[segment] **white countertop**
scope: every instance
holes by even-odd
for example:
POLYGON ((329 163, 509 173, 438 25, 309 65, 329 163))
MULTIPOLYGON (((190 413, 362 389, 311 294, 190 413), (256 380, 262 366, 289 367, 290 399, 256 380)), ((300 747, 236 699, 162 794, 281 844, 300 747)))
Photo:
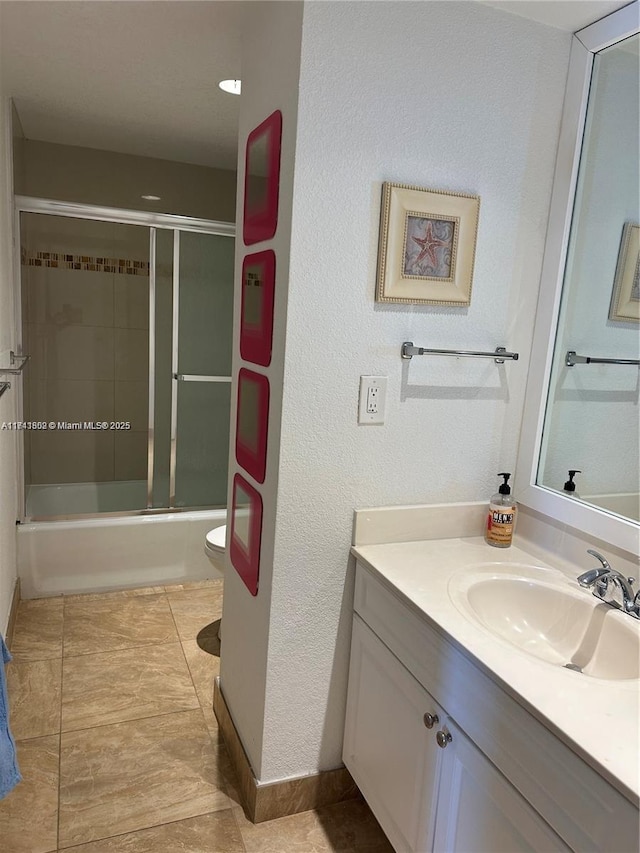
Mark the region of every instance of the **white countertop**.
MULTIPOLYGON (((490 563, 533 566, 552 571, 556 582, 574 590, 581 590, 569 565, 560 561, 555 566, 514 545, 506 549, 489 547, 481 537, 363 545, 352 548, 352 554, 415 612, 440 631, 486 672, 489 676, 637 806, 640 792, 640 681, 633 679, 613 681, 590 677, 538 659, 494 636, 481 625, 464 616, 451 600, 448 590, 451 577, 468 567, 469 571, 490 563)), ((640 634, 640 621, 621 613, 611 613, 612 617, 630 621, 640 634)))

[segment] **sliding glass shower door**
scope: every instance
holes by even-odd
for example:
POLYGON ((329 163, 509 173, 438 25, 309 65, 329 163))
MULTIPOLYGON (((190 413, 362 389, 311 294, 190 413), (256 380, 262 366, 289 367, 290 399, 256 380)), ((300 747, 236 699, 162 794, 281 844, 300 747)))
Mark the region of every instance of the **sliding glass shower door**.
POLYGON ((156 216, 152 225, 140 221, 144 215, 101 209, 101 213, 67 216, 40 212, 57 203, 23 200, 32 203, 21 214, 23 352, 32 354, 24 379, 25 422, 47 424, 47 429, 25 431, 25 517, 42 518, 86 514, 220 507, 226 504, 230 401, 234 242, 232 225, 196 221, 191 231, 186 219, 156 216), (134 221, 113 221, 117 213, 134 221))
POLYGON ((173 321, 178 345, 174 346, 173 393, 175 400, 172 428, 172 466, 170 486, 170 506, 182 507, 207 506, 224 506, 226 502, 231 376, 234 241, 224 236, 182 232, 176 238, 178 273, 175 280, 173 321))
POLYGON ((25 491, 28 517, 140 510, 146 506, 149 349, 149 229, 136 225, 30 213, 21 214, 21 259, 22 351, 31 356, 23 374, 24 452, 25 491))

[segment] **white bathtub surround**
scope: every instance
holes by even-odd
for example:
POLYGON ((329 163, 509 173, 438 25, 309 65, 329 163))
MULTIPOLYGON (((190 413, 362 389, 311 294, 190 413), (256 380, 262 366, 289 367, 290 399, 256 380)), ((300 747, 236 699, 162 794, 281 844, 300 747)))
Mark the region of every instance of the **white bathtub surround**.
POLYGON ((206 579, 218 579, 223 576, 211 564, 204 552, 205 534, 215 527, 226 523, 226 509, 200 512, 167 513, 159 515, 49 522, 29 522, 19 525, 17 530, 18 562, 22 598, 31 598, 67 594, 110 591, 117 589, 159 585, 206 579))
POLYGON ((582 499, 587 502, 611 512, 625 517, 640 522, 640 493, 636 492, 620 493, 589 495, 581 495, 582 499))

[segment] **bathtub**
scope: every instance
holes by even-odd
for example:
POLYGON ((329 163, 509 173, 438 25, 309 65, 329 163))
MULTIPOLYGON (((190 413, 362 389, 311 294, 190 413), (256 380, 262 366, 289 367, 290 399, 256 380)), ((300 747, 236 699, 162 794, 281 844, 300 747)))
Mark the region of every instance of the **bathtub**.
POLYGON ((582 499, 591 504, 613 513, 618 514, 636 521, 640 521, 640 494, 636 493, 623 493, 592 495, 581 495, 582 499))
POLYGON ((27 521, 17 526, 18 571, 23 599, 78 593, 101 592, 117 589, 161 585, 222 577, 203 553, 206 531, 226 523, 226 509, 133 516, 77 519, 65 521, 27 521))

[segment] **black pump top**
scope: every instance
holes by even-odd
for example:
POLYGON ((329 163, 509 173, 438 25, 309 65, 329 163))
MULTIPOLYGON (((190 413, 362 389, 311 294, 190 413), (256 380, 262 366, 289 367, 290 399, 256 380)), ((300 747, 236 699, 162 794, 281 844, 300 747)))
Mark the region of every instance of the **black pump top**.
POLYGON ((500 473, 498 476, 505 478, 504 483, 500 485, 498 490, 500 494, 509 495, 511 492, 510 486, 508 485, 508 481, 511 475, 510 473, 500 473))
POLYGON ((576 488, 576 484, 574 483, 573 478, 576 473, 583 473, 579 470, 575 469, 570 469, 568 472, 569 478, 564 485, 564 491, 570 492, 574 492, 576 488))

